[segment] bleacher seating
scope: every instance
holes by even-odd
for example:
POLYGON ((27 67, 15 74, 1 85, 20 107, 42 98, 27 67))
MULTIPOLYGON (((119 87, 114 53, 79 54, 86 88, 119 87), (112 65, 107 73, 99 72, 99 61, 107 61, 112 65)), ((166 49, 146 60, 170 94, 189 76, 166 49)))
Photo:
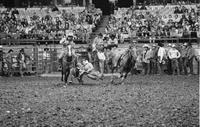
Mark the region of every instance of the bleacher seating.
POLYGON ((123 40, 127 38, 145 39, 156 40, 154 39, 158 38, 184 37, 182 38, 187 37, 183 35, 186 34, 188 35, 186 36, 192 38, 196 36, 199 37, 200 29, 199 18, 197 15, 197 5, 160 5, 158 6, 148 6, 144 7, 147 9, 141 9, 140 10, 141 6, 137 7, 140 9, 136 9, 134 10, 131 8, 120 8, 117 10, 115 12, 112 16, 110 23, 107 28, 108 28, 108 33, 107 34, 111 33, 111 34, 115 32, 119 40, 125 41, 123 40), (174 13, 177 8, 181 10, 180 13, 174 13), (137 33, 133 36, 132 37, 132 33, 136 33, 135 32, 137 33), (188 12, 185 12, 187 8, 188 12), (192 35, 192 32, 196 34, 192 35))
POLYGON ((102 15, 102 13, 100 9, 92 8, 87 9, 84 7, 58 7, 59 11, 54 11, 53 12, 51 8, 17 8, 19 15, 14 15, 15 18, 13 22, 12 16, 12 12, 13 10, 10 11, 8 15, 4 14, 7 10, 6 8, 1 8, 0 11, 0 20, 2 20, 0 30, 0 34, 4 35, 5 33, 9 36, 3 39, 11 38, 15 38, 12 36, 18 34, 20 35, 16 38, 19 39, 34 39, 32 38, 39 40, 43 38, 49 39, 54 38, 52 39, 57 39, 59 40, 63 35, 64 34, 69 34, 64 31, 68 31, 73 32, 73 33, 76 39, 82 41, 82 40, 87 41, 84 34, 87 34, 87 40, 88 38, 88 34, 91 34, 92 30, 95 29, 96 26, 99 22, 102 15), (21 26, 21 22, 25 19, 25 20, 28 24, 27 26, 21 26), (40 25, 42 25, 46 27, 45 32, 41 27, 40 29, 40 25), (48 15, 52 20, 48 20, 44 18, 48 15), (14 25, 14 29, 15 27, 14 33, 10 31, 14 25), (7 20, 5 18, 9 18, 9 22, 4 21, 7 20), (42 38, 40 37, 35 38, 35 36, 42 36, 42 38), (34 15, 38 19, 33 19, 34 15), (15 23, 16 21, 18 25, 13 24, 15 23), (67 27, 67 24, 69 24, 69 27, 67 27), (82 33, 79 36, 78 33, 82 33), (83 32, 86 30, 86 33, 83 32), (79 26, 79 28, 76 27, 79 26), (8 29, 8 31, 5 30, 8 29), (42 35, 40 34, 43 33, 42 35), (51 36, 50 38, 48 37, 51 36))

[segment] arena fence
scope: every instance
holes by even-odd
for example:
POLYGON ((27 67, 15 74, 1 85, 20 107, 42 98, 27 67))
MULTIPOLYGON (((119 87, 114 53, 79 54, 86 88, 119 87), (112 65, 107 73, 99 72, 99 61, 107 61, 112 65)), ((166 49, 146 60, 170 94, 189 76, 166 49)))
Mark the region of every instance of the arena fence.
MULTIPOLYGON (((24 48, 25 52, 31 59, 27 61, 26 69, 24 70, 25 74, 31 74, 38 75, 46 73, 50 73, 59 72, 61 69, 58 61, 58 57, 60 53, 62 46, 55 42, 59 40, 44 40, 46 41, 36 40, 1 40, 1 45, 3 45, 3 53, 4 51, 3 57, 6 58, 6 54, 11 48, 14 52, 12 55, 12 67, 11 71, 16 74, 19 73, 19 68, 16 57, 19 52, 21 48, 24 48), (8 43, 8 42, 12 42, 13 43, 8 43)), ((156 39, 155 42, 161 41, 164 42, 177 43, 181 43, 187 41, 193 43, 197 43, 197 45, 200 41, 199 38, 189 38, 191 39, 185 38, 165 38, 161 39, 156 39), (184 41, 181 40, 183 39, 184 41)), ((79 58, 84 57, 88 57, 87 49, 87 45, 83 44, 84 45, 78 44, 77 43, 76 47, 76 51, 79 56, 79 58)), ((141 40, 138 39, 134 41, 145 43, 149 43, 150 41, 149 39, 141 40)), ((9 70, 7 65, 6 67, 6 62, 4 61, 5 63, 2 70, 5 71, 5 72, 9 70)), ((121 47, 123 48, 127 46, 120 46, 121 47)))
MULTIPOLYGON (((143 38, 139 39, 135 37, 136 38, 133 38, 129 37, 124 39, 124 42, 126 42, 130 43, 134 41, 134 42, 143 43, 160 42, 177 43, 182 43, 187 42, 196 43, 194 42, 198 43, 200 42, 200 38, 175 38, 167 37, 169 38, 164 37, 156 38, 157 39, 143 38)), ((36 45, 53 44, 59 44, 59 41, 61 40, 53 40, 55 39, 49 40, 43 40, 27 39, 0 39, 0 45, 36 45)), ((78 44, 87 44, 86 42, 82 42, 82 40, 75 40, 75 43, 78 44)))
MULTIPOLYGON (((4 60, 3 69, 1 69, 5 75, 6 74, 7 74, 9 70, 11 70, 13 74, 19 74, 19 65, 17 61, 17 56, 21 48, 23 48, 25 52, 29 57, 30 55, 30 59, 27 59, 26 64, 26 68, 23 69, 24 74, 33 75, 39 75, 45 73, 51 73, 58 72, 61 70, 60 65, 58 61, 58 57, 60 53, 62 47, 59 45, 38 45, 34 44, 36 45, 24 45, 8 46, 4 46, 3 49, 4 54, 3 55, 4 60), (6 58, 7 53, 11 48, 14 52, 12 54, 12 69, 7 65, 6 58)), ((86 53, 87 47, 81 46, 77 47, 76 46, 76 51, 80 59, 82 58, 80 57, 87 57, 87 51, 86 53)))

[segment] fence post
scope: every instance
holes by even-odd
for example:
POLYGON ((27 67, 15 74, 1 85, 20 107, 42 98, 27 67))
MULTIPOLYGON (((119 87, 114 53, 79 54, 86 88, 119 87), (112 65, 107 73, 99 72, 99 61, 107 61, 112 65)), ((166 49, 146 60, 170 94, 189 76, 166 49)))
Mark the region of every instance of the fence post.
POLYGON ((52 53, 52 59, 51 57, 52 61, 52 71, 54 72, 58 70, 58 67, 57 60, 58 62, 57 57, 57 50, 55 49, 57 49, 55 44, 53 44, 52 53))
POLYGON ((33 48, 34 54, 34 63, 35 69, 34 70, 36 71, 36 75, 38 75, 38 49, 37 44, 34 44, 34 50, 33 48))

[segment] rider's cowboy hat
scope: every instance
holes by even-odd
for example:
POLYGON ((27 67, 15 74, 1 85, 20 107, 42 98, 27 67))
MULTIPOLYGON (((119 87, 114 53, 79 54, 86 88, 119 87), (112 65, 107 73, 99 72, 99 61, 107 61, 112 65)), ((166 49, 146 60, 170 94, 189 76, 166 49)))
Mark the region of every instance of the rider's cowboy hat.
POLYGON ((66 34, 67 37, 74 37, 74 34, 70 32, 71 33, 66 34))
POLYGON ((172 44, 172 48, 175 48, 177 46, 174 44, 172 44))
POLYGON ((187 46, 189 44, 185 43, 184 42, 183 46, 187 46))
POLYGON ((170 43, 166 46, 171 47, 172 47, 172 44, 170 43))
POLYGON ((155 44, 153 44, 152 47, 157 47, 157 45, 155 44))
POLYGON ((151 47, 147 44, 145 44, 144 43, 143 48, 149 48, 151 47))

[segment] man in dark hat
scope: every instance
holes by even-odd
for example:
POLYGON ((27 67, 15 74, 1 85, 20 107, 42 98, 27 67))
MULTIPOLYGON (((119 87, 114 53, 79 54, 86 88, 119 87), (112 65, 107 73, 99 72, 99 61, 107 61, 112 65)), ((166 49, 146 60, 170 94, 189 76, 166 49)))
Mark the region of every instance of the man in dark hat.
POLYGON ((14 52, 11 48, 6 55, 5 60, 6 64, 8 68, 8 76, 11 76, 12 78, 13 74, 13 69, 12 71, 13 67, 12 69, 13 59, 13 52, 14 52))
POLYGON ((188 65, 190 70, 190 74, 194 74, 193 71, 193 60, 195 55, 194 54, 194 48, 193 48, 191 43, 187 43, 186 46, 186 56, 185 56, 187 60, 187 65, 188 65))

